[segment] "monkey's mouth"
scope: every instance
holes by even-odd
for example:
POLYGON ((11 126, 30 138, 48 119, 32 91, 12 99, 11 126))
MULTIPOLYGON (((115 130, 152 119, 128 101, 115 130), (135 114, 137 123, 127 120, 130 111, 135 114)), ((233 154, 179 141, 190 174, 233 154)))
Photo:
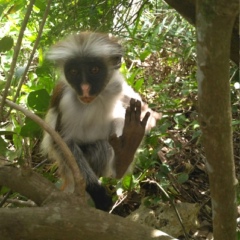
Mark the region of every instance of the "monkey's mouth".
POLYGON ((95 96, 91 97, 88 97, 78 96, 79 100, 85 103, 89 103, 92 102, 95 98, 95 96))

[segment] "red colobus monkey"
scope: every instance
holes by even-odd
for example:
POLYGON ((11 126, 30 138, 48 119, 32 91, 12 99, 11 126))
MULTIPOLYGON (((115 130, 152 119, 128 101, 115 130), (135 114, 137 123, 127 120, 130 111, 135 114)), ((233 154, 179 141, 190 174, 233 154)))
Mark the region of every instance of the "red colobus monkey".
MULTIPOLYGON (((131 89, 126 83, 123 77, 119 71, 121 64, 122 53, 122 48, 116 39, 106 34, 87 32, 83 33, 72 35, 57 44, 51 48, 48 54, 48 59, 56 62, 61 72, 60 79, 53 92, 51 100, 50 107, 46 116, 46 122, 52 126, 62 137, 72 152, 75 157, 81 172, 86 182, 86 190, 92 198, 95 204, 96 208, 106 211, 110 209, 112 203, 111 197, 107 195, 105 188, 99 183, 98 178, 101 176, 106 176, 121 177, 128 166, 119 166, 125 162, 129 165, 131 163, 125 157, 132 159, 135 152, 143 136, 140 137, 140 141, 136 143, 130 141, 135 138, 133 130, 129 135, 126 129, 125 111, 127 121, 134 121, 134 124, 127 129, 134 129, 135 125, 141 126, 144 130, 150 113, 146 113, 142 120, 140 119, 141 109, 143 116, 147 108, 144 104, 141 107, 141 97, 131 89), (125 141, 122 145, 116 146, 120 140, 125 141), (130 104, 129 106, 126 113, 126 107, 130 104), (130 100, 131 98, 139 100, 130 100)), ((41 146, 43 153, 48 155, 52 159, 58 161, 59 171, 64 180, 65 190, 69 191, 73 191, 74 187, 74 183, 71 172, 67 165, 61 152, 48 133, 44 133, 44 137, 41 146)), ((157 118, 150 109, 151 115, 147 126, 149 129, 157 118)))

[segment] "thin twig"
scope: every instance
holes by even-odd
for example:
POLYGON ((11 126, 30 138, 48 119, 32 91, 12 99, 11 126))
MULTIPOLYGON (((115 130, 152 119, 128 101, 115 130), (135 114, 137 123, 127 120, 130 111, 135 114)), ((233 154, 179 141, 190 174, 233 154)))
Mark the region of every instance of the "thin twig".
POLYGON ((119 205, 127 198, 127 194, 126 193, 124 197, 124 194, 121 199, 116 202, 115 203, 112 208, 109 212, 109 213, 113 213, 111 212, 119 205))
POLYGON ((12 78, 14 73, 14 70, 16 66, 17 60, 20 50, 23 37, 24 33, 25 30, 31 13, 35 0, 30 0, 30 2, 27 8, 27 10, 23 21, 22 24, 15 47, 14 48, 14 52, 13 57, 10 68, 9 74, 8 74, 6 83, 2 98, 2 101, 0 107, 0 118, 4 118, 3 112, 4 104, 5 106, 5 101, 7 97, 9 89, 11 85, 12 78))
POLYGON ((0 199, 0 207, 2 207, 6 201, 7 201, 9 197, 12 193, 12 190, 11 190, 9 191, 8 191, 4 197, 0 199))
MULTIPOLYGON (((16 93, 14 97, 13 102, 16 102, 16 100, 18 97, 21 90, 22 85, 25 80, 25 78, 28 72, 28 70, 30 66, 37 48, 40 41, 40 40, 47 17, 49 13, 50 7, 52 0, 48 0, 46 9, 45 10, 42 20, 41 24, 40 25, 38 34, 36 39, 30 56, 28 62, 21 79, 18 85, 16 93)), ((9 112, 8 113, 6 119, 10 114, 12 109, 10 108, 9 112)))
MULTIPOLYGON (((20 207, 35 207, 37 206, 35 202, 34 204, 34 202, 30 200, 26 201, 15 199, 7 199, 6 202, 9 203, 16 205, 20 207)), ((4 198, 0 198, 0 201, 4 200, 2 199, 4 198)))
POLYGON ((161 185, 156 182, 157 181, 149 180, 150 183, 152 183, 156 184, 159 188, 169 200, 176 214, 180 224, 183 230, 185 237, 186 240, 189 240, 189 238, 185 228, 183 224, 182 219, 173 201, 168 194, 161 186, 161 185))
MULTIPOLYGON (((22 112, 23 114, 31 119, 39 125, 46 131, 50 134, 53 139, 60 148, 66 160, 67 165, 68 165, 72 172, 75 184, 75 188, 74 192, 78 195, 84 195, 85 191, 85 182, 80 172, 79 168, 75 159, 72 153, 69 149, 67 145, 62 139, 59 134, 46 123, 39 117, 30 111, 6 99, 5 101, 7 105, 17 110, 22 112)), ((0 95, 0 102, 3 99, 0 95)))
POLYGON ((38 168, 50 160, 46 159, 48 158, 45 159, 36 165, 33 169, 37 169, 38 168))

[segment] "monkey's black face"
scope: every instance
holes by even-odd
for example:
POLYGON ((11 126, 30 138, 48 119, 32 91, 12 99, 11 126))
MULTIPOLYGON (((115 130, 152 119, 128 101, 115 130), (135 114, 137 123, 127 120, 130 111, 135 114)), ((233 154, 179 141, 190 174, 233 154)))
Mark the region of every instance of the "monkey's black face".
POLYGON ((108 67, 107 60, 106 62, 101 59, 97 58, 89 57, 82 58, 77 58, 71 59, 66 62, 64 66, 64 71, 66 79, 73 88, 74 88, 78 95, 78 97, 82 102, 87 103, 91 102, 104 88, 110 80, 111 76, 112 69, 108 67))

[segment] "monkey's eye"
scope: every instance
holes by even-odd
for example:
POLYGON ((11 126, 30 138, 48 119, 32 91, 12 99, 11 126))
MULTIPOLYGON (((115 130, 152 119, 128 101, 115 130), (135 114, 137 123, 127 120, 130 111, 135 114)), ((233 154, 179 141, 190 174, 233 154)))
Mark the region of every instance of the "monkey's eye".
POLYGON ((70 75, 75 76, 78 74, 78 70, 74 68, 73 68, 69 70, 70 75))
POLYGON ((99 73, 100 69, 99 67, 95 66, 91 68, 90 71, 93 75, 94 73, 94 75, 99 73))

